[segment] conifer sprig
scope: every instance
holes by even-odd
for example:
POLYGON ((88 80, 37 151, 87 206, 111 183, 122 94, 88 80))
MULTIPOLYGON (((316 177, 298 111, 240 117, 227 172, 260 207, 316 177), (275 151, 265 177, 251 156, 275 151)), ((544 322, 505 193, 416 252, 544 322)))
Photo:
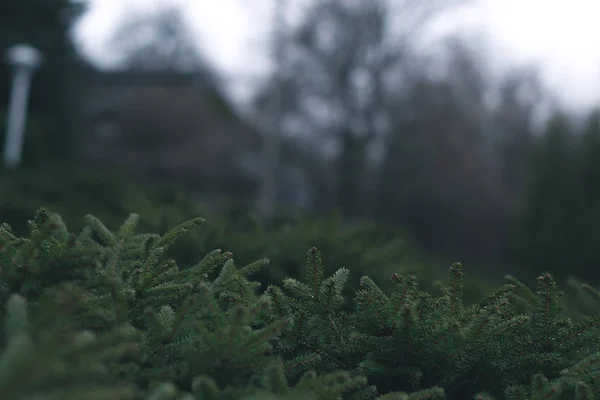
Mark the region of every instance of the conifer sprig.
MULTIPOLYGON (((439 296, 418 289, 416 277, 393 274, 394 290, 385 293, 368 277, 362 277, 354 299, 355 309, 349 310, 344 289, 351 272, 342 267, 326 278, 320 252, 312 247, 306 255, 304 279, 286 278, 281 287, 270 285, 262 296, 257 293, 260 283, 251 281, 251 276, 269 264, 265 259, 237 268, 232 254, 216 249, 185 270, 167 257, 169 247, 189 229, 202 224, 202 218, 186 222, 162 235, 135 233, 140 217, 133 213, 114 233, 93 215, 86 218, 87 226, 77 235, 70 233, 60 217, 42 208, 30 223, 30 234, 24 238, 15 237, 7 224, 0 225, 0 299, 6 306, 1 312, 0 355, 0 399, 163 399, 182 400, 205 399, 341 399, 358 400, 387 399, 587 399, 600 396, 599 315, 573 320, 565 316, 559 300, 562 295, 550 273, 540 275, 535 293, 513 277, 507 277, 508 283, 470 307, 463 304, 463 266, 453 263, 446 283, 437 283, 439 296)), ((593 297, 600 297, 594 288, 582 286, 593 297)))
POLYGON ((124 382, 115 382, 108 367, 110 362, 136 350, 130 331, 111 332, 99 337, 88 331, 75 332, 68 329, 70 314, 81 300, 75 292, 57 292, 52 302, 44 302, 38 318, 30 319, 27 301, 20 295, 11 295, 6 305, 5 330, 3 349, 0 353, 0 398, 10 400, 34 398, 47 399, 105 399, 111 397, 121 399, 135 399, 135 387, 124 382))

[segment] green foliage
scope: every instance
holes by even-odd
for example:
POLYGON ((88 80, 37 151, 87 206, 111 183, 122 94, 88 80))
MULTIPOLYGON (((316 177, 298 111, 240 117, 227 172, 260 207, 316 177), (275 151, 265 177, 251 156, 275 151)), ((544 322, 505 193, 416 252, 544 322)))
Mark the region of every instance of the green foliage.
MULTIPOLYGON (((259 283, 250 279, 269 264, 263 259, 238 268, 231 253, 214 249, 193 265, 181 269, 166 250, 189 231, 206 225, 202 218, 194 218, 162 234, 136 233, 140 217, 133 213, 115 232, 90 214, 79 234, 69 232, 60 216, 41 208, 29 224, 29 235, 17 237, 7 223, 0 226, 0 296, 3 303, 0 343, 0 397, 4 399, 265 399, 526 399, 590 399, 600 394, 598 341, 600 314, 572 319, 566 316, 553 275, 547 272, 538 277, 535 293, 516 278, 507 276, 508 283, 470 306, 464 302, 464 272, 461 264, 452 264, 446 284, 437 282, 438 295, 418 290, 415 275, 392 274, 393 289, 386 294, 370 277, 363 275, 351 309, 345 308, 344 288, 351 277, 351 271, 343 267, 328 275, 320 251, 313 247, 307 252, 303 278, 285 278, 281 285, 269 285, 264 293, 258 293, 259 283)), ((600 299, 598 292, 585 285, 581 288, 600 299)))
POLYGON ((47 168, 41 171, 22 170, 6 172, 0 175, 0 221, 9 223, 17 234, 25 234, 28 228, 25 221, 41 207, 48 207, 63 216, 73 230, 79 231, 86 225, 84 217, 90 212, 109 225, 116 226, 131 213, 136 212, 144 213, 144 220, 140 222, 140 228, 149 231, 158 231, 170 228, 185 220, 192 218, 197 215, 205 215, 206 211, 196 202, 191 201, 180 192, 166 185, 153 185, 135 184, 124 177, 122 171, 114 170, 100 170, 47 168))
POLYGON ((566 282, 567 286, 565 292, 568 296, 565 297, 563 303, 563 307, 566 313, 574 319, 578 319, 584 317, 594 315, 600 312, 600 291, 596 288, 588 284, 582 282, 574 276, 570 276, 566 282))
POLYGON ((3 350, 0 354, 0 399, 26 399, 30 398, 51 399, 105 399, 111 397, 121 399, 133 399, 135 395, 134 387, 121 382, 115 382, 106 366, 107 362, 119 359, 135 350, 135 343, 131 341, 130 332, 123 330, 97 335, 85 330, 74 331, 70 329, 75 317, 74 313, 82 304, 82 292, 73 287, 67 286, 49 295, 42 305, 33 310, 24 297, 13 293, 5 303, 2 345, 3 350), (34 314, 35 318, 29 318, 30 313, 34 314))
MULTIPOLYGON (((462 300, 463 271, 461 264, 453 264, 447 285, 438 285, 443 295, 436 298, 428 293, 418 291, 414 276, 393 275, 397 288, 391 296, 386 295, 368 276, 361 279, 362 288, 355 296, 356 310, 349 316, 335 309, 339 287, 345 280, 346 272, 342 269, 325 281, 318 270, 309 274, 310 278, 306 284, 290 279, 284 281, 284 288, 289 288, 295 296, 287 301, 276 288, 272 290, 279 304, 285 304, 300 321, 305 321, 306 331, 297 332, 296 350, 288 344, 283 347, 286 351, 295 350, 299 359, 291 359, 294 366, 303 361, 320 371, 353 366, 356 373, 363 374, 383 392, 402 390, 420 390, 435 386, 442 387, 448 398, 467 399, 484 390, 490 395, 500 398, 530 378, 532 370, 553 378, 558 378, 559 372, 571 367, 569 377, 552 383, 563 387, 567 396, 572 394, 568 389, 573 382, 597 385, 594 369, 583 372, 577 362, 586 363, 595 361, 600 316, 591 317, 575 323, 560 315, 557 307, 558 293, 552 274, 539 276, 537 294, 531 299, 526 313, 513 310, 519 303, 515 285, 508 284, 472 306, 465 307, 462 300)), ((313 255, 309 255, 308 269, 313 271, 318 262, 313 255)))
POLYGON ((291 325, 291 319, 281 317, 269 324, 256 325, 257 316, 270 308, 269 298, 254 293, 258 284, 245 278, 268 264, 262 261, 237 269, 229 253, 214 251, 190 268, 180 269, 173 260, 164 258, 165 249, 191 228, 204 222, 198 218, 182 224, 163 235, 135 234, 138 216, 133 214, 114 234, 96 217, 88 216, 86 225, 78 235, 70 234, 59 216, 42 208, 30 223, 30 235, 25 238, 16 237, 6 223, 0 232, 2 243, 1 277, 4 297, 9 306, 4 319, 5 337, 2 358, 16 358, 0 377, 2 398, 10 400, 36 395, 40 398, 53 398, 55 392, 67 398, 206 398, 232 399, 259 395, 267 390, 272 393, 289 392, 289 398, 312 398, 335 399, 343 392, 364 384, 364 380, 339 371, 318 377, 310 372, 291 389, 278 369, 281 361, 272 350, 271 340, 291 325), (15 332, 27 325, 24 309, 12 306, 16 294, 29 300, 32 314, 47 321, 31 328, 32 334, 47 340, 39 345, 53 352, 31 355, 22 349, 23 344, 11 340, 15 332), (11 379, 21 365, 29 372, 20 374, 23 378, 34 371, 32 364, 59 370, 35 373, 41 379, 39 392, 29 381, 11 379), (110 337, 120 346, 137 350, 126 355, 111 348, 109 339, 88 349, 78 342, 92 343, 94 337, 110 337), (66 304, 77 309, 68 319, 68 324, 61 322, 66 313, 46 309, 54 304, 66 304), (124 332, 135 342, 131 344, 114 339, 124 332), (53 293, 63 300, 58 303, 39 294, 53 293), (77 295, 75 302, 65 291, 65 284, 77 295), (56 340, 52 334, 54 324, 62 329, 56 340), (208 275, 220 266, 220 271, 214 279, 208 279, 208 275), (65 349, 55 346, 55 341, 65 345, 65 349), (123 385, 111 389, 109 383, 123 385))
POLYGON ((303 274, 303 255, 307 248, 318 247, 321 251, 327 273, 332 273, 334 266, 344 266, 350 270, 350 285, 344 287, 344 296, 351 296, 357 288, 356 284, 361 275, 368 273, 380 284, 387 285, 385 277, 396 271, 425 273, 422 260, 426 258, 405 236, 393 231, 386 231, 374 224, 363 223, 356 225, 345 225, 338 214, 332 214, 326 218, 301 218, 296 221, 282 223, 268 228, 254 218, 239 219, 237 223, 228 222, 228 218, 219 219, 211 225, 212 230, 192 234, 189 239, 196 243, 206 243, 208 247, 201 250, 205 252, 215 247, 230 250, 240 260, 247 263, 264 256, 271 261, 271 268, 258 274, 256 278, 267 285, 279 283, 287 276, 298 276, 303 274))

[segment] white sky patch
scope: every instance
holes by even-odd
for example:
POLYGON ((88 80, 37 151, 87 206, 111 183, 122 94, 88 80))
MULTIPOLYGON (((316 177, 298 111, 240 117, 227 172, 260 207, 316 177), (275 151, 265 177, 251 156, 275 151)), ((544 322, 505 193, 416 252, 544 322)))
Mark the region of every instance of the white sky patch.
POLYGON ((587 0, 529 0, 525 1, 511 0, 485 0, 486 18, 484 22, 489 28, 489 32, 496 45, 500 47, 510 56, 525 60, 536 61, 542 66, 547 83, 562 94, 565 100, 575 106, 581 106, 600 101, 599 91, 600 79, 600 2, 587 0))
MULTIPOLYGON (((600 21, 600 0, 478 0, 458 13, 440 21, 439 32, 450 31, 458 27, 467 26, 483 29, 492 45, 492 56, 502 64, 533 62, 540 66, 546 81, 552 89, 560 93, 565 101, 574 106, 587 106, 600 101, 600 21)), ((232 79, 233 90, 237 95, 248 94, 248 87, 253 79, 265 75, 271 66, 267 44, 271 26, 273 6, 276 0, 170 0, 185 8, 190 25, 197 34, 199 46, 205 54, 223 74, 226 79, 232 79)), ((83 52, 99 65, 110 66, 119 58, 106 45, 117 25, 130 13, 144 12, 160 4, 160 0, 92 0, 90 12, 83 18, 74 31, 83 52)), ((300 0, 286 0, 291 6, 298 7, 300 0)))

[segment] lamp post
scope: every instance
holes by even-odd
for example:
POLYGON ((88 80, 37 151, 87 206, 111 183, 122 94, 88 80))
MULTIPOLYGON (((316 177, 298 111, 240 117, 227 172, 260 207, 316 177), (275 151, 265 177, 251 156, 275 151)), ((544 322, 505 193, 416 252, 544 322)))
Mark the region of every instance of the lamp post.
POLYGON ((7 120, 6 135, 4 151, 4 162, 6 167, 11 169, 18 167, 21 161, 24 130, 27 112, 27 105, 31 81, 34 73, 42 61, 42 55, 40 51, 28 44, 18 44, 9 48, 6 54, 6 60, 14 69, 12 87, 7 120))

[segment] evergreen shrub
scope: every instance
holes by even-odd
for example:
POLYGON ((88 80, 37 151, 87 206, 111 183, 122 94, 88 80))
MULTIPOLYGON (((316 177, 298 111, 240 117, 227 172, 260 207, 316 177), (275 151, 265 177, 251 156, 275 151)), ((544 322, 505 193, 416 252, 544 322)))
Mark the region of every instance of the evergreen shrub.
MULTIPOLYGON (((463 301, 464 273, 462 265, 453 263, 446 283, 437 282, 437 294, 419 290, 415 275, 392 274, 393 289, 384 292, 369 276, 360 277, 359 288, 352 296, 352 310, 343 309, 344 289, 351 272, 343 267, 326 275, 320 251, 313 247, 307 253, 303 278, 289 277, 260 293, 254 275, 269 264, 264 258, 238 268, 231 253, 213 249, 188 268, 181 268, 165 251, 191 229, 205 222, 197 217, 162 234, 137 233, 138 215, 133 213, 117 231, 111 231, 98 218, 87 215, 85 226, 77 233, 68 230, 60 216, 41 208, 29 223, 29 233, 15 236, 9 224, 0 225, 0 322, 0 398, 6 400, 39 399, 477 399, 593 399, 600 394, 598 345, 600 314, 574 320, 564 315, 560 293, 551 273, 539 275, 535 293, 514 277, 507 277, 508 283, 471 306, 463 301)), ((591 288, 585 289, 598 298, 600 294, 591 288)))

